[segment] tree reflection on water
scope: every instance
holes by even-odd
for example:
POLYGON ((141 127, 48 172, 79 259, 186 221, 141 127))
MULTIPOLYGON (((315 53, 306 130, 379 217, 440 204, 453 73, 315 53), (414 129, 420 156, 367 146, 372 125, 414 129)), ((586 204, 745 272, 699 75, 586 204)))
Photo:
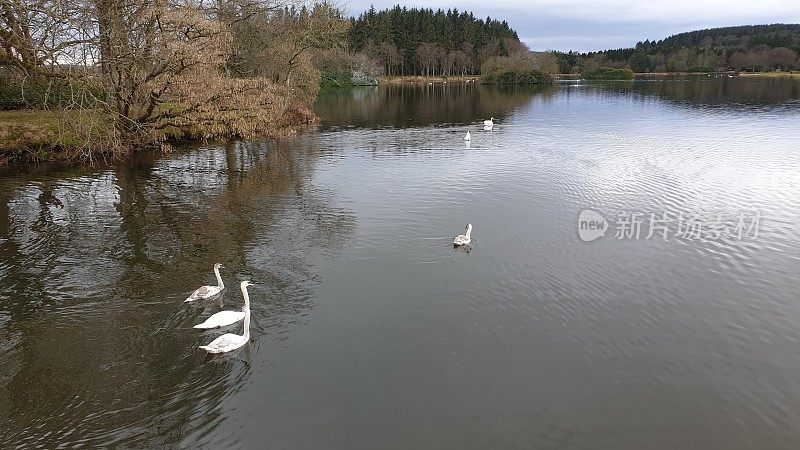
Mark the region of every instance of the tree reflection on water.
POLYGON ((17 443, 53 448, 75 436, 86 445, 169 447, 188 435, 201 442, 221 421, 221 401, 236 392, 251 371, 248 360, 252 350, 245 349, 233 357, 209 359, 196 347, 215 335, 198 333, 190 327, 220 306, 215 302, 188 307, 181 302, 187 292, 212 279, 210 266, 219 261, 226 265, 223 275, 228 287, 221 301, 233 310, 242 303, 235 281, 248 278, 261 285, 253 291, 253 335, 274 334, 278 339, 303 323, 303 313, 314 306, 311 295, 318 276, 315 268, 319 258, 333 258, 357 227, 353 212, 338 206, 333 193, 310 184, 318 153, 313 136, 282 142, 236 142, 198 147, 172 158, 144 157, 135 162, 93 170, 33 170, 0 179, 0 247, 0 357, 0 386, 7 392, 0 397, 0 448, 17 443))

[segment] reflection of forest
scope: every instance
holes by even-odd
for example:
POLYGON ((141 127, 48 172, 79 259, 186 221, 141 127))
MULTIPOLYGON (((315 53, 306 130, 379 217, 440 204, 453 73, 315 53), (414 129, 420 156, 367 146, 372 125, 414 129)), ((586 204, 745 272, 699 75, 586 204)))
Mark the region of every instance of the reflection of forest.
POLYGON ((792 100, 800 100, 800 81, 787 78, 783 78, 711 77, 701 76, 665 77, 634 82, 597 83, 591 85, 606 92, 616 92, 627 96, 631 92, 649 96, 655 96, 671 101, 684 102, 689 106, 703 107, 713 105, 736 107, 741 104, 762 105, 776 104, 792 100))
MULTIPOLYGON (((222 147, 200 148, 177 157, 122 165, 91 173, 25 174, 0 180, 0 300, 0 353, 4 367, 0 372, 0 387, 7 391, 0 398, 0 448, 23 442, 50 448, 78 439, 93 445, 115 443, 126 446, 167 447, 221 419, 220 403, 250 369, 233 359, 209 364, 196 346, 209 337, 191 331, 203 308, 185 306, 181 301, 197 284, 213 281, 209 267, 219 260, 225 263, 226 306, 237 308, 241 301, 235 274, 262 284, 253 294, 253 335, 287 332, 311 306, 318 257, 334 257, 356 226, 352 211, 337 207, 332 193, 310 184, 318 154, 313 136, 279 143, 231 143, 222 147)), ((219 305, 211 305, 206 314, 217 310, 219 305)))
POLYGON ((422 83, 388 84, 372 87, 333 90, 322 95, 316 104, 316 111, 322 119, 322 129, 343 127, 408 127, 447 123, 466 124, 492 117, 501 119, 538 98, 550 98, 556 91, 555 86, 484 86, 472 83, 453 82, 445 84, 439 83, 431 85, 422 83))

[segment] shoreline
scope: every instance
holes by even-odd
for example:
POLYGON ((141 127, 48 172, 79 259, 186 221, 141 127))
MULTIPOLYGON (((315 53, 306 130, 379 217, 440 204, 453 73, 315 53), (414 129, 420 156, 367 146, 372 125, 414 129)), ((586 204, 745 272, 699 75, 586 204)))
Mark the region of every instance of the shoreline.
POLYGON ((763 72, 745 73, 741 73, 740 76, 747 77, 756 77, 777 78, 781 78, 800 79, 800 72, 794 71, 792 72, 763 72))
MULTIPOLYGON (((800 78, 800 72, 744 72, 727 71, 723 72, 659 72, 635 73, 635 78, 658 77, 692 76, 727 75, 749 77, 800 78)), ((378 84, 424 83, 438 83, 443 84, 447 82, 471 82, 475 83, 479 82, 480 75, 436 76, 412 75, 398 75, 394 76, 383 76, 378 78, 378 84)), ((554 80, 572 80, 581 79, 581 74, 567 73, 553 75, 554 80)))
POLYGON ((441 83, 443 84, 447 82, 476 82, 481 77, 478 75, 472 75, 464 76, 460 75, 454 76, 433 76, 411 75, 405 75, 403 76, 388 76, 378 77, 379 84, 383 83, 387 84, 406 83, 441 83))
MULTIPOLYGON (((662 78, 678 76, 719 76, 730 75, 734 77, 754 77, 777 78, 796 78, 800 79, 800 72, 744 72, 726 71, 724 72, 660 72, 634 73, 635 78, 645 78, 649 77, 662 78)), ((581 74, 559 74, 553 77, 556 79, 571 80, 581 79, 581 74)))
MULTIPOLYGON (((165 140, 156 142, 143 142, 139 145, 129 146, 114 146, 118 136, 110 120, 104 118, 102 112, 95 110, 52 110, 20 109, 16 110, 0 110, 0 169, 34 166, 43 164, 74 165, 93 165, 133 159, 140 153, 153 152, 163 154, 170 153, 175 145, 187 144, 217 140, 234 139, 238 136, 216 136, 201 138, 190 130, 173 130, 165 140), (70 125, 76 117, 89 122, 86 130, 70 125), (88 145, 90 137, 95 144, 88 145)), ((256 134, 259 139, 274 139, 294 135, 318 123, 318 117, 309 109, 298 110, 291 109, 273 126, 256 134)))

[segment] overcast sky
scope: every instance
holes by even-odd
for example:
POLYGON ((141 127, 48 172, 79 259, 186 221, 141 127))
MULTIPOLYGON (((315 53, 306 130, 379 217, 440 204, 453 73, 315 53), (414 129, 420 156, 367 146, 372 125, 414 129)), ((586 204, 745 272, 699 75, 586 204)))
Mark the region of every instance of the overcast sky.
POLYGON ((588 51, 632 46, 647 39, 656 40, 681 32, 714 27, 751 24, 786 23, 800 23, 800 0, 671 0, 661 1, 643 0, 576 0, 572 1, 550 0, 495 0, 487 1, 469 0, 457 2, 442 0, 411 0, 403 2, 387 0, 351 0, 344 4, 349 13, 356 16, 373 4, 378 11, 399 4, 411 7, 454 8, 471 11, 477 16, 483 18, 487 16, 508 21, 511 27, 518 32, 520 39, 528 44, 533 50, 569 50, 588 51))

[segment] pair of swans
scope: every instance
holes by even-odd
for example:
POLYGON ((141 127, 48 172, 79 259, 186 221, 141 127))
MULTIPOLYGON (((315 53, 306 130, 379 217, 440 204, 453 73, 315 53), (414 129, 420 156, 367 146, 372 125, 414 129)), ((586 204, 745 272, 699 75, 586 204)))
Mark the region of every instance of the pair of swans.
MULTIPOLYGON (((222 353, 234 350, 244 345, 249 339, 250 313, 250 305, 247 287, 253 285, 248 281, 243 281, 240 286, 245 303, 241 311, 232 311, 228 310, 215 313, 202 323, 194 326, 195 329, 210 329, 222 327, 244 320, 244 335, 239 335, 228 333, 220 336, 207 345, 199 347, 211 353, 222 353)), ((184 302, 192 302, 211 298, 221 293, 225 287, 220 274, 219 269, 224 267, 218 262, 214 267, 214 272, 218 282, 218 286, 203 286, 194 291, 184 302)))
MULTIPOLYGON (((491 131, 493 128, 494 123, 493 122, 493 117, 483 122, 485 131, 491 131)), ((463 140, 468 142, 471 141, 471 136, 470 131, 468 131, 463 139, 463 140)))
POLYGON ((197 328, 213 328, 228 325, 244 319, 244 328, 243 335, 228 333, 219 336, 208 344, 198 347, 210 353, 214 354, 230 352, 239 348, 246 344, 250 338, 250 325, 251 317, 249 297, 247 287, 253 285, 248 281, 244 281, 240 284, 245 303, 241 312, 233 311, 222 311, 213 315, 202 324, 194 327, 197 328), (210 322, 223 325, 218 325, 203 327, 200 325, 205 325, 210 322))

